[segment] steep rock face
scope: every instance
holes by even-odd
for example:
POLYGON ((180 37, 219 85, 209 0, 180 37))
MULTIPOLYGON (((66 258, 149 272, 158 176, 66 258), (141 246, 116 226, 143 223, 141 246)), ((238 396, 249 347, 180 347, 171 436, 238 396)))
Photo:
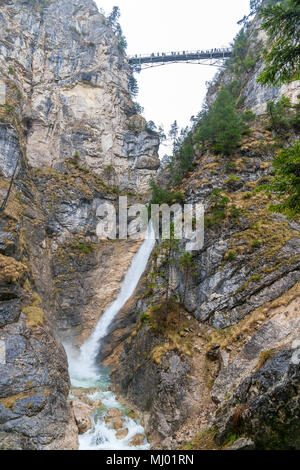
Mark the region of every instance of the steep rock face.
POLYGON ((158 137, 146 130, 145 121, 136 115, 128 90, 129 67, 118 46, 118 40, 92 1, 47 0, 0 1, 0 65, 1 75, 0 92, 0 186, 1 204, 7 195, 11 176, 16 169, 16 177, 5 209, 0 218, 0 373, 0 447, 6 449, 72 449, 78 446, 76 422, 67 400, 70 385, 66 356, 60 341, 81 345, 94 327, 102 313, 118 292, 121 281, 140 243, 101 242, 96 235, 97 208, 110 201, 117 209, 117 196, 130 191, 129 204, 140 201, 131 190, 143 192, 148 189, 149 180, 158 168, 158 137))
MULTIPOLYGON (((216 434, 209 445, 213 448, 228 446, 232 439, 243 438, 237 445, 255 448, 299 448, 299 441, 292 436, 299 429, 299 415, 294 411, 298 405, 299 363, 298 359, 299 317, 300 242, 298 222, 270 212, 268 207, 276 199, 260 191, 255 191, 269 178, 274 145, 273 135, 265 128, 263 121, 257 120, 253 125, 239 152, 227 159, 207 153, 203 155, 196 149, 196 168, 183 182, 180 189, 185 193, 187 202, 204 204, 206 211, 205 243, 202 250, 194 253, 194 267, 187 286, 182 271, 176 261, 172 266, 172 295, 184 304, 185 308, 197 321, 199 330, 188 327, 171 335, 169 326, 163 335, 153 332, 153 312, 149 306, 160 304, 163 294, 158 287, 150 289, 145 285, 138 297, 135 308, 138 326, 129 339, 130 347, 125 343, 120 363, 115 365, 113 380, 118 391, 144 411, 135 392, 145 385, 151 367, 160 375, 161 366, 171 350, 184 358, 188 354, 177 334, 195 347, 189 350, 192 360, 188 374, 201 384, 201 390, 197 389, 197 403, 189 426, 183 414, 168 431, 159 437, 166 440, 159 445, 176 448, 185 444, 188 439, 210 428, 211 435, 216 434), (221 189, 221 195, 227 198, 221 218, 216 217, 212 194, 215 189, 221 189), (131 351, 140 351, 142 368, 148 368, 138 382, 139 374, 130 368, 137 355, 131 351), (145 360, 142 356, 143 345, 148 341, 151 352, 145 360), (161 352, 160 362, 156 363, 157 341, 161 352), (143 323, 151 325, 150 332, 144 328, 143 323), (219 406, 215 414, 215 405, 219 406)), ((181 397, 186 397, 190 405, 195 399, 192 383, 179 381, 181 397)), ((146 422, 164 413, 167 397, 160 397, 146 422)), ((152 436, 153 428, 148 423, 145 430, 152 436)), ((176 383, 176 372, 168 370, 176 383)), ((200 447, 208 444, 201 441, 200 447)), ((170 315, 175 314, 171 306, 170 315)))
POLYGON ((111 375, 117 391, 131 403, 137 406, 143 417, 143 423, 147 433, 152 442, 159 446, 162 440, 172 435, 188 417, 192 410, 191 398, 187 392, 191 367, 191 362, 189 358, 181 355, 176 351, 171 351, 166 353, 158 366, 151 357, 154 348, 159 346, 163 342, 164 338, 154 334, 147 327, 143 327, 137 336, 130 341, 125 342, 123 355, 120 359, 120 365, 111 375))
MULTIPOLYGON (((267 37, 266 32, 260 29, 261 21, 257 16, 250 25, 250 30, 248 54, 253 55, 257 59, 251 69, 240 73, 239 79, 244 81, 240 96, 240 100, 242 104, 243 109, 249 109, 259 116, 266 113, 267 105, 268 101, 278 101, 283 94, 290 99, 292 104, 297 104, 299 94, 300 80, 296 81, 280 86, 264 86, 257 82, 257 80, 264 67, 264 62, 260 52, 267 46, 267 37)), ((237 79, 230 70, 225 70, 221 77, 217 87, 213 86, 208 90, 207 97, 207 102, 210 106, 214 101, 221 87, 237 79)))
MULTIPOLYGON (((7 449, 77 449, 77 430, 67 398, 70 385, 65 351, 55 337, 47 309, 47 303, 43 303, 37 294, 29 252, 30 246, 28 239, 34 242, 42 235, 43 229, 34 225, 32 218, 37 211, 31 212, 29 206, 23 213, 23 206, 13 193, 10 198, 5 213, 1 218, 0 291, 0 431, 0 449, 7 449)), ((1 179, 1 198, 7 192, 7 183, 1 179)), ((48 259, 43 259, 46 267, 48 259)))
POLYGON ((114 165, 114 184, 122 188, 133 189, 141 192, 147 189, 150 177, 159 166, 158 153, 158 137, 144 130, 135 128, 130 130, 130 119, 135 113, 128 91, 129 67, 119 48, 117 39, 103 17, 98 11, 93 1, 72 0, 42 1, 33 2, 30 0, 5 2, 1 4, 1 31, 0 62, 1 76, 14 82, 22 96, 21 118, 27 127, 26 154, 30 166, 35 168, 48 167, 59 169, 62 162, 77 152, 80 156, 80 163, 89 168, 101 176, 107 166, 114 165))

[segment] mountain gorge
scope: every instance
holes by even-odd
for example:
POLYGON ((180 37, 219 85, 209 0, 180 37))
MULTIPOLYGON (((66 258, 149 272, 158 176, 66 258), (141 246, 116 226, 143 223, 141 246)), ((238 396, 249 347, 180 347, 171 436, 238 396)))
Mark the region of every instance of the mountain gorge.
MULTIPOLYGON (((246 115, 240 145, 230 155, 224 155, 200 141, 200 125, 196 123, 180 146, 191 148, 192 166, 175 182, 172 166, 159 170, 159 137, 138 113, 130 95, 129 84, 132 72, 118 36, 92 0, 0 0, 0 78, 5 90, 5 100, 0 102, 0 194, 1 198, 0 243, 0 449, 74 450, 78 448, 79 421, 74 414, 74 399, 83 391, 71 389, 66 348, 80 348, 90 336, 102 315, 117 296, 130 266, 141 245, 141 240, 98 240, 96 229, 99 218, 97 210, 109 201, 119 211, 118 196, 127 196, 128 204, 148 203, 155 185, 189 203, 202 203, 205 208, 205 245, 183 261, 184 242, 177 243, 171 268, 164 262, 163 241, 157 241, 144 273, 134 293, 115 317, 97 355, 97 361, 111 370, 111 387, 120 402, 138 416, 152 449, 300 449, 300 387, 300 216, 289 217, 269 210, 270 205, 278 203, 278 195, 264 189, 275 173, 271 162, 280 149, 289 147, 296 141, 299 131, 294 117, 299 111, 300 81, 292 80, 288 85, 267 87, 256 81, 264 65, 260 52, 267 39, 257 15, 247 27, 245 36, 236 38, 233 56, 209 86, 206 101, 208 110, 213 107, 221 90, 230 90, 239 114, 246 115), (285 96, 288 126, 281 136, 271 124, 268 102, 278 103, 285 96), (169 297, 166 310, 164 306, 166 269, 169 269, 169 297)), ((106 421, 120 419, 116 412, 106 421)))

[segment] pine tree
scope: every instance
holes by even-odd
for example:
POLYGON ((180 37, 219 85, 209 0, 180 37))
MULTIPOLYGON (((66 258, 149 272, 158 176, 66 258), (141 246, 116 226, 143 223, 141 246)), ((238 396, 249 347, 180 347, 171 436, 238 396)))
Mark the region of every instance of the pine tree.
POLYGON ((179 252, 179 240, 175 239, 175 232, 174 225, 172 222, 170 225, 170 238, 162 240, 160 247, 160 251, 163 257, 162 263, 164 268, 163 281, 161 285, 164 290, 164 307, 165 319, 167 318, 169 305, 171 285, 171 280, 172 266, 176 261, 175 255, 179 252))
POLYGON ((260 15, 263 21, 262 27, 268 34, 270 48, 264 57, 265 63, 265 67, 259 77, 258 81, 265 85, 280 85, 300 78, 300 0, 283 0, 278 4, 273 2, 260 10, 260 15))
POLYGON ((176 141, 178 136, 179 130, 178 125, 176 119, 173 124, 172 124, 169 132, 169 136, 173 141, 173 148, 175 154, 176 145, 176 141))
POLYGON ((211 141, 216 152, 229 155, 237 150, 241 143, 241 138, 243 126, 236 111, 233 97, 228 90, 224 89, 219 92, 219 93, 211 110, 205 118, 198 132, 198 138, 204 142, 207 141, 211 141))
POLYGON ((272 205, 271 208, 274 212, 278 212, 283 213, 289 216, 294 216, 300 213, 300 139, 290 148, 281 150, 272 162, 275 170, 275 175, 272 181, 267 185, 267 189, 284 197, 284 201, 280 204, 272 205))
POLYGON ((179 266, 183 274, 184 278, 184 289, 182 302, 185 303, 188 286, 188 284, 190 280, 192 274, 195 273, 196 267, 197 267, 192 254, 188 252, 185 252, 180 258, 179 262, 179 266))

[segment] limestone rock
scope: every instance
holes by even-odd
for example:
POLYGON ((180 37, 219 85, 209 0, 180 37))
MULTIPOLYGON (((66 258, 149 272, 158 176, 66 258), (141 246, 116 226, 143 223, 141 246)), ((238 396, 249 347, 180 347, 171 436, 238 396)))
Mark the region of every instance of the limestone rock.
POLYGON ((79 400, 76 400, 72 402, 76 423, 78 427, 79 434, 83 434, 89 430, 92 426, 92 422, 90 416, 92 414, 93 408, 79 400))
POLYGON ((130 440, 129 445, 129 446, 134 447, 139 446, 144 444, 145 439, 145 435, 141 434, 137 434, 130 440))
MULTIPOLYGON (((155 133, 149 133, 145 127, 132 130, 128 126, 128 119, 136 114, 128 90, 130 69, 127 60, 118 49, 118 40, 92 0, 56 0, 37 7, 33 3, 15 0, 1 4, 1 33, 4 45, 0 55, 1 77, 13 79, 18 89, 21 103, 20 113, 28 128, 26 143, 26 155, 30 165, 35 168, 48 167, 59 169, 63 161, 72 157, 77 151, 80 156, 80 164, 101 176, 106 167, 113 165, 116 177, 115 184, 122 188, 142 192, 147 190, 151 176, 159 166, 158 152, 159 138, 155 133), (7 63, 14 72, 11 78, 7 71, 7 63), (14 37, 13 43, 4 38, 14 37)), ((14 130, 0 125, 0 152, 6 156, 1 161, 2 170, 6 176, 11 175, 19 152, 12 152, 18 142, 14 130)))
POLYGON ((129 432, 127 428, 123 429, 121 429, 117 430, 116 434, 116 438, 119 440, 122 440, 126 438, 128 434, 128 432, 129 432))
POLYGON ((244 438, 242 438, 237 440, 228 448, 225 450, 254 450, 255 448, 254 442, 250 439, 244 438))
POLYGON ((111 428, 115 430, 119 430, 123 428, 125 420, 123 417, 116 417, 112 418, 106 417, 104 418, 107 425, 111 428))
POLYGON ((114 408, 110 409, 109 409, 106 414, 106 417, 110 419, 110 418, 114 418, 118 417, 123 416, 123 412, 120 409, 114 408))

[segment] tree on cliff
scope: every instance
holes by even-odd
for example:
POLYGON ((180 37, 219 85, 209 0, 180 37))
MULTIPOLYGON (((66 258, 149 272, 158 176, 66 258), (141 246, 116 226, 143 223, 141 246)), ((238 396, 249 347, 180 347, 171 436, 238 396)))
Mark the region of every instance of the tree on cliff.
POLYGON ((229 155, 235 151, 240 146, 243 127, 235 108, 234 98, 227 89, 222 89, 219 93, 210 111, 203 121, 199 128, 197 135, 197 139, 201 140, 203 143, 210 141, 213 145, 214 150, 219 153, 229 155))
POLYGON ((277 4, 269 4, 260 10, 260 15, 263 21, 262 27, 267 33, 269 37, 269 50, 264 54, 265 66, 257 81, 265 85, 278 85, 292 81, 300 78, 300 0, 284 0, 277 4))
POLYGON ((168 136, 172 139, 173 143, 173 151, 175 154, 176 148, 176 143, 178 136, 179 130, 177 121, 175 120, 173 124, 172 123, 168 136))
POLYGON ((277 194, 284 197, 284 201, 280 204, 272 205, 271 208, 274 212, 280 212, 292 217, 300 213, 300 140, 297 140, 294 145, 289 148, 281 150, 272 162, 275 170, 275 175, 272 181, 267 186, 268 189, 277 194))
POLYGON ((120 14, 120 10, 118 6, 114 6, 112 11, 108 17, 107 19, 108 23, 109 24, 116 35, 119 41, 118 47, 119 47, 120 52, 124 54, 126 50, 127 46, 127 41, 123 33, 121 26, 119 22, 120 14))
POLYGON ((184 282, 184 286, 182 302, 183 304, 185 303, 188 287, 189 282, 193 273, 195 276, 197 266, 192 253, 188 252, 186 252, 180 257, 179 264, 180 269, 183 274, 184 282))

